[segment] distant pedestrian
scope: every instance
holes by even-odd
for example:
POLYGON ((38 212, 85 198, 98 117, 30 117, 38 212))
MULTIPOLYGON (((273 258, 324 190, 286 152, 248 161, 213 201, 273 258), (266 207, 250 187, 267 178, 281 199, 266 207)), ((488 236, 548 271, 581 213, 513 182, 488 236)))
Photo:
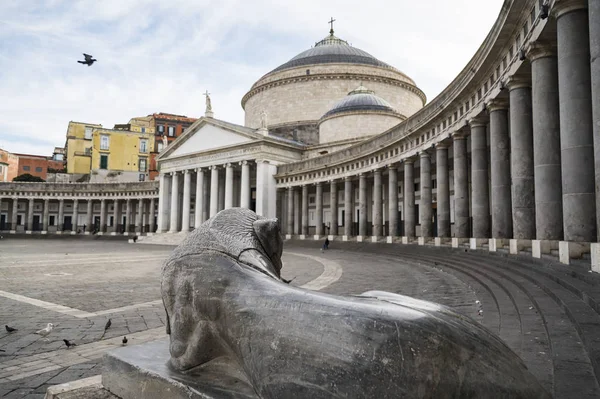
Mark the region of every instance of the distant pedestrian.
POLYGON ((328 236, 325 240, 324 245, 323 243, 323 248, 324 250, 328 250, 329 242, 328 236))

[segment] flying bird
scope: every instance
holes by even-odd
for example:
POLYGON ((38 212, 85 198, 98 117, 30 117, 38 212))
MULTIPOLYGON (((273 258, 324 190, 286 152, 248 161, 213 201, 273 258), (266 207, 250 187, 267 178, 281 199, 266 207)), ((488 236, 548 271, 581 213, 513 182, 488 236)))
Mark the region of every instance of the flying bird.
POLYGON ((88 65, 88 67, 92 65, 92 64, 98 60, 94 59, 92 55, 87 54, 83 53, 84 57, 85 57, 85 61, 76 61, 79 63, 88 65))
MULTIPOLYGON (((54 326, 52 323, 48 323, 46 327, 46 328, 36 331, 35 334, 42 335, 40 336, 47 337, 48 336, 52 330, 54 326)), ((44 339, 48 340, 46 338, 44 339)))
POLYGON ((68 348, 72 348, 70 347, 76 346, 76 344, 71 342, 68 340, 67 339, 63 339, 63 341, 67 347, 68 348))
POLYGON ((126 336, 124 336, 122 340, 122 344, 125 345, 127 344, 128 340, 126 336))
POLYGON ((8 333, 12 333, 18 331, 18 329, 11 327, 7 325, 5 325, 5 328, 8 333))

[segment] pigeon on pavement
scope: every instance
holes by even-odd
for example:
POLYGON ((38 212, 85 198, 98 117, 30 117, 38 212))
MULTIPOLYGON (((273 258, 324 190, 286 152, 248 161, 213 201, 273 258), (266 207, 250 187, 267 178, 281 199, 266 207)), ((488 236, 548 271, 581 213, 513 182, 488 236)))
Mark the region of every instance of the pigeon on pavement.
POLYGON ((71 342, 68 340, 67 339, 63 339, 63 341, 67 347, 68 348, 72 348, 70 347, 76 346, 76 344, 71 342))
POLYGON ((112 320, 109 318, 104 328, 104 331, 100 339, 103 339, 107 331, 111 326, 112 324, 112 320))
POLYGON ((124 336, 122 340, 122 344, 125 345, 127 344, 128 340, 126 336, 124 336))
POLYGON ((52 323, 48 323, 46 327, 46 328, 37 331, 34 333, 42 336, 47 340, 45 337, 47 337, 50 333, 52 330, 54 326, 52 323))
POLYGON ((98 60, 94 59, 92 55, 87 54, 83 53, 84 57, 85 57, 85 61, 76 61, 79 63, 88 65, 88 67, 92 65, 92 64, 98 60))
POLYGON ((12 333, 18 331, 18 329, 11 327, 7 325, 5 325, 5 328, 8 333, 12 333))

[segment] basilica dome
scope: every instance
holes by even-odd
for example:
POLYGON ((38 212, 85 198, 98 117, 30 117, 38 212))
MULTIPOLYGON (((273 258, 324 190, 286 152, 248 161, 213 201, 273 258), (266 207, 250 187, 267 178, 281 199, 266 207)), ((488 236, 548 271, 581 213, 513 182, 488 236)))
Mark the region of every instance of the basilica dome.
POLYGON ((323 115, 318 124, 319 132, 319 143, 323 144, 366 137, 381 133, 403 121, 406 117, 400 114, 384 99, 376 95, 374 91, 368 89, 362 85, 348 93, 348 95, 339 101, 328 111, 323 115))
POLYGON ((267 115, 269 133, 275 135, 309 144, 318 144, 324 142, 319 137, 319 124, 323 116, 337 106, 340 101, 372 102, 371 106, 387 106, 403 118, 412 115, 424 106, 427 98, 410 77, 365 51, 352 46, 347 41, 335 36, 332 29, 330 34, 310 48, 300 53, 261 77, 242 98, 242 106, 245 112, 245 126, 258 129, 261 125, 261 114, 267 115), (357 97, 346 99, 347 94, 363 83, 377 93, 356 93, 357 97))

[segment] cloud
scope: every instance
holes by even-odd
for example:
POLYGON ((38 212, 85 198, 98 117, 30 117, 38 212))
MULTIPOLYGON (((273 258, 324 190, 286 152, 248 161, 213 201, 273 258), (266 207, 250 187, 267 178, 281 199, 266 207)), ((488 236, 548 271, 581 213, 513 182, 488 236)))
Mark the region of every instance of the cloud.
POLYGON ((13 152, 30 152, 49 155, 54 146, 63 146, 68 122, 72 120, 99 123, 109 127, 116 123, 126 123, 130 118, 160 111, 200 117, 204 107, 203 92, 207 89, 212 93, 213 107, 218 118, 243 124, 240 99, 258 78, 323 38, 328 32, 327 20, 334 15, 337 35, 411 76, 431 100, 458 74, 475 52, 489 31, 499 12, 503 0, 435 0, 416 2, 410 0, 357 2, 346 0, 288 2, 225 0, 219 2, 192 0, 151 1, 141 0, 51 0, 31 2, 4 0, 0 24, 0 145, 13 152), (99 61, 89 68, 75 62, 83 52, 93 54, 99 61))

